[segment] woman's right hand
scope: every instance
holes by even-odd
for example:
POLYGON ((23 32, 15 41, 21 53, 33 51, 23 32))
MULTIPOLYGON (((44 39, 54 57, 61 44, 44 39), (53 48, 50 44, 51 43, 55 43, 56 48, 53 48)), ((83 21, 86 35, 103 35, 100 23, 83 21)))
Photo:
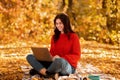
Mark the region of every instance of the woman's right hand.
POLYGON ((57 55, 55 56, 54 56, 52 60, 54 61, 56 58, 60 58, 61 57, 57 55))

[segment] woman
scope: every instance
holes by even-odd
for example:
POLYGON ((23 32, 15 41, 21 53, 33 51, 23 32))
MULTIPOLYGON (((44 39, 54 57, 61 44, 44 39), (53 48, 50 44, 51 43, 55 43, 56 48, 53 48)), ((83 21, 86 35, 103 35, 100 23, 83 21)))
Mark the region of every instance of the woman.
POLYGON ((29 55, 27 56, 27 60, 29 63, 34 69, 31 70, 31 74, 36 73, 34 72, 41 74, 45 76, 56 73, 59 73, 61 75, 68 75, 74 73, 77 66, 77 62, 79 61, 81 53, 80 50, 80 45, 78 36, 75 34, 71 28, 70 21, 69 17, 65 14, 63 13, 61 13, 57 15, 54 20, 54 27, 55 25, 54 35, 52 36, 51 43, 50 51, 52 58, 53 56, 53 61, 51 62, 40 61, 36 60, 34 56, 33 55, 29 55))

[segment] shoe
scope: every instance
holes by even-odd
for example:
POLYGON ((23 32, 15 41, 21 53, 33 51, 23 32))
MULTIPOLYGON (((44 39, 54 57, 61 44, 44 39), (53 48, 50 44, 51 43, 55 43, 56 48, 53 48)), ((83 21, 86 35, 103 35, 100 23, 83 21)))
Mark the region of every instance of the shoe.
POLYGON ((51 78, 55 80, 58 80, 59 74, 57 73, 51 73, 47 71, 46 72, 47 75, 44 76, 44 78, 51 78))
POLYGON ((59 74, 57 73, 53 74, 44 76, 44 78, 52 78, 54 80, 58 80, 59 76, 59 74))
POLYGON ((35 69, 31 69, 29 73, 32 77, 33 76, 37 74, 41 77, 43 77, 44 79, 45 76, 41 74, 37 71, 35 69))
POLYGON ((39 74, 35 69, 31 69, 29 73, 31 76, 38 74, 39 74))
POLYGON ((69 76, 69 74, 65 74, 59 73, 59 76, 69 76))

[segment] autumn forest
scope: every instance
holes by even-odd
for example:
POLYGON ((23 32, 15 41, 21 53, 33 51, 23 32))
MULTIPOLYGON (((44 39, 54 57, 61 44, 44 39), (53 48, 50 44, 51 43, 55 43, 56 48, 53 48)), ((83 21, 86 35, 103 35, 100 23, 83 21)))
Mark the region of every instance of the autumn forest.
MULTIPOLYGON (((54 26, 53 19, 57 13, 63 12, 69 15, 71 23, 73 29, 78 35, 80 40, 81 46, 82 55, 81 58, 80 63, 77 70, 79 75, 79 70, 82 74, 83 73, 80 69, 83 67, 84 69, 87 64, 92 71, 92 69, 91 65, 99 69, 100 70, 96 70, 94 73, 98 74, 102 73, 103 74, 110 75, 110 77, 114 77, 111 79, 107 79, 107 78, 104 80, 111 80, 115 79, 116 80, 120 79, 120 57, 119 59, 120 53, 120 0, 0 0, 0 66, 0 80, 29 80, 27 79, 22 79, 24 75, 24 73, 21 68, 21 67, 25 66, 29 66, 29 65, 26 61, 25 56, 30 53, 32 53, 31 49, 30 48, 34 46, 37 47, 41 46, 45 46, 50 47, 51 34, 52 36, 54 32, 54 30, 53 32, 54 26), (82 67, 79 66, 81 65, 82 67)), ((39 79, 36 78, 31 80, 41 80, 43 79, 39 79)), ((92 72, 93 71, 89 72, 86 71, 87 74, 93 73, 92 72)), ((64 79, 59 79, 62 80, 64 79)))

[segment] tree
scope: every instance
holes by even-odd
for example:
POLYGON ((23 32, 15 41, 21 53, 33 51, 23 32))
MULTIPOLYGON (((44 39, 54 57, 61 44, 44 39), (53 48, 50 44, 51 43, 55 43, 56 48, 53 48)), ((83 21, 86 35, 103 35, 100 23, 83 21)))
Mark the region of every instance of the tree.
POLYGON ((117 25, 117 11, 118 13, 117 7, 117 3, 118 5, 117 0, 103 0, 102 3, 102 7, 103 13, 102 11, 103 17, 106 17, 106 25, 107 29, 111 32, 112 30, 116 30, 117 28, 116 23, 117 25))

